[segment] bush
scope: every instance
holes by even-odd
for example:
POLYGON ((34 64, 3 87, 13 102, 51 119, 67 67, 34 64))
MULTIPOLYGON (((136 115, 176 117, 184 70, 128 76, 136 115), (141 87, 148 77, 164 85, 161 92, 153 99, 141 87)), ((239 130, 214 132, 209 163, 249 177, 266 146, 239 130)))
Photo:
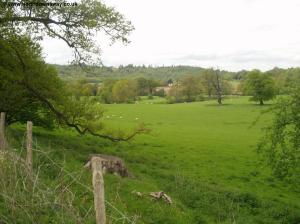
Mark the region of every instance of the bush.
POLYGON ((164 89, 159 89, 159 90, 154 92, 154 96, 165 97, 165 93, 164 89))

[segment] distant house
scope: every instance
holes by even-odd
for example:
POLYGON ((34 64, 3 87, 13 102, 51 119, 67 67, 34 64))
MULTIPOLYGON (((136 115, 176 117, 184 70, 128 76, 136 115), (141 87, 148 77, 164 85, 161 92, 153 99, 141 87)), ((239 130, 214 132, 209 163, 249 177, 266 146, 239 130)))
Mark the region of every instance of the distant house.
POLYGON ((171 87, 172 86, 159 86, 161 87, 156 87, 155 90, 155 92, 158 92, 163 91, 165 95, 168 95, 170 91, 171 87))
POLYGON ((157 93, 163 91, 164 93, 164 95, 168 96, 173 85, 173 81, 174 80, 170 79, 166 82, 165 81, 166 86, 160 86, 155 88, 155 92, 157 93))
POLYGON ((170 78, 167 82, 167 84, 169 87, 173 86, 173 80, 171 79, 170 78))

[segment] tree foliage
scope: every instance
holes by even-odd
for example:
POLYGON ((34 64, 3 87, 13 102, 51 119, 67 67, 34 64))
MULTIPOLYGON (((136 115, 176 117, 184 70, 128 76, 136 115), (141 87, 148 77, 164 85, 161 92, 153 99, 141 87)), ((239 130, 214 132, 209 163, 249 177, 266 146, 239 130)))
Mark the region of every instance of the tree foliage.
POLYGON ((7 113, 7 123, 32 121, 37 125, 47 126, 51 123, 57 123, 61 125, 73 128, 79 133, 83 134, 87 133, 115 141, 125 141, 130 139, 136 135, 147 131, 142 125, 129 134, 121 133, 116 134, 110 133, 106 134, 101 121, 103 114, 103 110, 99 103, 95 102, 94 99, 86 97, 75 98, 67 89, 64 83, 58 77, 53 67, 46 64, 42 59, 40 46, 29 39, 31 38, 11 35, 6 38, 0 39, 0 83, 2 96, 9 96, 6 98, 2 97, 0 101, 0 110, 7 113))
POLYGON ((41 57, 41 50, 38 44, 34 43, 27 37, 22 37, 11 34, 10 36, 2 37, 0 40, 0 90, 1 94, 0 107, 1 111, 7 112, 7 123, 10 124, 16 122, 25 122, 30 119, 38 125, 40 124, 50 126, 52 122, 50 112, 39 99, 37 99, 27 87, 34 88, 43 96, 51 100, 55 100, 60 93, 58 92, 62 84, 60 80, 57 76, 54 69, 50 66, 44 63, 41 57), (50 77, 49 74, 53 74, 50 77))
POLYGON ((298 87, 292 91, 292 93, 288 96, 281 97, 273 107, 271 110, 274 114, 273 122, 266 130, 265 136, 263 137, 258 145, 258 152, 263 155, 268 164, 277 176, 284 179, 295 180, 299 182, 300 174, 300 88, 298 87))
POLYGON ((56 1, 54 7, 49 1, 41 0, 34 2, 23 0, 15 2, 8 0, 1 3, 0 14, 0 88, 1 97, 0 110, 7 113, 7 124, 31 120, 37 125, 49 126, 54 123, 73 128, 80 134, 87 133, 114 141, 127 141, 136 135, 147 131, 142 125, 129 134, 121 133, 117 135, 111 133, 105 134, 101 121, 103 111, 99 103, 95 103, 94 99, 81 97, 83 95, 88 95, 90 91, 95 95, 96 89, 87 82, 80 92, 70 94, 66 86, 58 77, 54 68, 45 63, 41 55, 41 48, 37 41, 42 39, 46 35, 63 40, 74 50, 75 59, 80 65, 94 61, 94 54, 99 54, 100 49, 95 40, 97 32, 105 32, 113 42, 117 40, 128 43, 127 35, 133 30, 132 25, 119 13, 112 8, 108 7, 100 1, 90 0, 82 0, 77 7, 59 7, 66 2, 60 0, 56 1), (35 5, 43 3, 43 7, 35 5))
POLYGON ((84 79, 79 79, 81 80, 75 80, 68 83, 68 85, 67 85, 69 89, 73 94, 76 98, 80 98, 82 96, 96 96, 98 92, 98 85, 94 83, 89 83, 88 80, 84 79))
POLYGON ((114 102, 112 94, 113 87, 114 85, 117 81, 116 79, 107 79, 100 85, 98 93, 99 97, 100 95, 100 100, 104 103, 105 103, 109 104, 114 102))
MULTIPOLYGON (((75 6, 70 6, 60 7, 60 5, 51 6, 46 4, 51 1, 43 0, 35 1, 35 3, 44 4, 43 7, 33 5, 31 6, 25 5, 32 3, 32 1, 24 0, 15 1, 7 0, 1 3, 0 14, 0 31, 3 32, 7 30, 15 29, 21 35, 27 33, 33 38, 42 40, 45 35, 63 40, 68 46, 74 50, 75 61, 80 64, 93 62, 100 54, 100 47, 96 41, 98 31, 104 33, 110 38, 112 42, 119 40, 125 43, 129 43, 128 36, 134 27, 118 12, 114 8, 106 6, 102 1, 90 0, 83 0, 75 6)), ((57 0, 56 4, 65 4, 64 0, 57 0)))
POLYGON ((228 95, 232 93, 232 88, 230 84, 227 80, 224 79, 224 73, 223 73, 219 70, 215 70, 211 68, 212 69, 208 69, 203 73, 202 78, 202 83, 209 98, 213 97, 213 96, 217 99, 218 103, 218 104, 222 104, 223 96, 224 95, 228 95))
POLYGON ((145 95, 151 96, 155 93, 154 92, 155 87, 159 86, 159 81, 153 78, 148 78, 140 77, 136 79, 135 78, 137 85, 138 95, 141 96, 147 96, 145 95))
POLYGON ((181 83, 181 93, 186 101, 189 102, 195 101, 199 95, 203 93, 203 87, 201 84, 200 80, 195 77, 191 76, 186 76, 181 80, 180 85, 181 83))
POLYGON ((112 95, 114 102, 119 103, 126 103, 133 102, 137 96, 137 92, 136 83, 134 80, 121 79, 123 80, 118 80, 115 84, 112 89, 112 95))
POLYGON ((199 78, 192 76, 186 76, 181 79, 173 84, 169 92, 168 96, 168 100, 170 103, 189 102, 197 101, 202 94, 203 92, 203 87, 201 82, 199 78))
POLYGON ((251 101, 258 101, 262 106, 264 103, 264 101, 273 99, 276 95, 275 83, 273 79, 268 75, 263 73, 258 70, 254 70, 250 72, 249 72, 246 79, 244 87, 246 93, 252 95, 251 101))

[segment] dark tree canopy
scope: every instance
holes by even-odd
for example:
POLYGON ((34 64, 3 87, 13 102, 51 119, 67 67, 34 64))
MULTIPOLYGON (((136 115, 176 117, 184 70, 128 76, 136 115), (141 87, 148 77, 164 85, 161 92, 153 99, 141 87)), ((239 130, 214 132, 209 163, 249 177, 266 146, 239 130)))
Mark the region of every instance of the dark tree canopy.
POLYGON ((57 92, 61 90, 62 83, 56 74, 55 70, 50 66, 44 63, 41 57, 41 48, 27 37, 22 37, 11 34, 9 37, 4 37, 0 39, 0 91, 1 95, 0 106, 0 110, 7 113, 7 125, 16 122, 25 122, 30 119, 38 125, 50 126, 54 117, 49 114, 49 109, 45 108, 43 104, 40 100, 33 96, 31 92, 24 87, 30 83, 31 88, 35 88, 37 92, 40 91, 42 95, 50 100, 54 100, 63 92, 57 92))

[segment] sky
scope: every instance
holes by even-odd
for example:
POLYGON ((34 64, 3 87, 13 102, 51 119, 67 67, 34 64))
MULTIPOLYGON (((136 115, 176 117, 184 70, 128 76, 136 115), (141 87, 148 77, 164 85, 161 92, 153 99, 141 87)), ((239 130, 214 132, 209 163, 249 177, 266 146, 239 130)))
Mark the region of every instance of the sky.
MULTIPOLYGON (((166 66, 175 65, 189 65, 207 68, 212 67, 232 71, 256 69, 267 70, 276 66, 285 68, 300 66, 300 0, 183 0, 104 0, 106 4, 114 7, 133 23, 135 29, 130 36, 131 43, 127 45, 116 43, 110 46, 105 36, 99 35, 96 41, 102 48, 101 57, 105 66, 116 66, 129 64, 140 65, 166 66)), ((46 61, 50 63, 65 64, 73 60, 72 52, 64 42, 46 37, 42 44, 46 61)))

